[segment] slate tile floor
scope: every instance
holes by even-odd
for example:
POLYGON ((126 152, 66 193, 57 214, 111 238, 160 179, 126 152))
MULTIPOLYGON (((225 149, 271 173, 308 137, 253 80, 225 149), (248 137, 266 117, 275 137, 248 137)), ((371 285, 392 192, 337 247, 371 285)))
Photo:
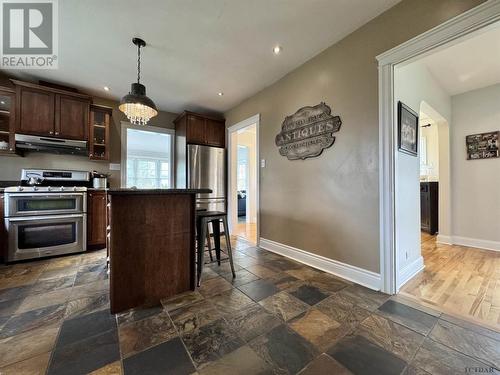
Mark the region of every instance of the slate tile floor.
POLYGON ((232 279, 228 265, 210 265, 205 268, 202 285, 198 290, 167 300, 156 306, 128 311, 116 316, 109 314, 108 282, 105 270, 105 252, 101 251, 66 257, 0 267, 0 374, 92 374, 97 375, 126 374, 302 374, 449 374, 500 373, 500 333, 415 304, 398 297, 391 297, 348 282, 235 239, 233 243, 237 278, 232 279))

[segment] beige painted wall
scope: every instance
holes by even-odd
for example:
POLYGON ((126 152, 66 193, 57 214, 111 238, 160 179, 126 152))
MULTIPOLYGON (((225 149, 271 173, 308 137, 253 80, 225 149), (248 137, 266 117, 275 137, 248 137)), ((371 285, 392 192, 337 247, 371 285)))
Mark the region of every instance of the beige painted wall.
POLYGON ((226 113, 226 125, 230 126, 256 114, 261 113, 260 144, 260 158, 266 159, 267 163, 260 176, 260 209, 261 237, 379 273, 378 130, 378 76, 375 56, 481 3, 481 0, 404 0, 273 84, 226 113), (320 157, 303 161, 289 161, 280 155, 274 141, 284 118, 304 106, 318 104, 322 100, 332 107, 333 114, 340 115, 343 123, 332 148, 325 151, 320 157))
MULTIPOLYGON (((120 184, 120 171, 109 171, 109 163, 121 163, 121 121, 127 121, 126 117, 122 112, 118 110, 118 102, 108 100, 94 97, 93 103, 113 107, 112 122, 110 130, 110 162, 104 162, 90 161, 88 157, 67 155, 55 155, 36 152, 26 153, 24 157, 0 157, 0 181, 13 180, 19 180, 22 168, 40 168, 86 170, 90 171, 95 170, 102 172, 111 173, 110 181, 111 187, 118 187, 120 184)), ((174 128, 173 121, 177 115, 169 112, 160 111, 158 115, 152 119, 149 124, 154 126, 170 128, 174 128)), ((9 84, 6 80, 6 76, 0 72, 0 84, 9 84)))
POLYGON ((452 234, 455 243, 462 243, 466 240, 470 242, 475 241, 478 247, 485 247, 500 250, 500 195, 499 191, 500 181, 500 158, 477 160, 467 160, 465 137, 468 135, 500 130, 500 84, 490 86, 458 95, 452 97, 452 124, 450 128, 451 144, 451 160, 452 234), (481 240, 487 242, 481 244, 481 240))

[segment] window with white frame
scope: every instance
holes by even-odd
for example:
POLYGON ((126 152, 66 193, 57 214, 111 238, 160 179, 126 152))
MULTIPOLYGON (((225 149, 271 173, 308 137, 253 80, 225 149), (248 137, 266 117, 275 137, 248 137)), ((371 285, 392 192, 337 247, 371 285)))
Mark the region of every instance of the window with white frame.
POLYGON ((122 140, 124 148, 122 152, 122 163, 124 163, 124 174, 122 178, 122 184, 126 187, 135 187, 140 189, 163 188, 173 188, 173 141, 174 135, 173 130, 148 126, 144 127, 139 127, 128 124, 124 124, 122 130, 122 140))

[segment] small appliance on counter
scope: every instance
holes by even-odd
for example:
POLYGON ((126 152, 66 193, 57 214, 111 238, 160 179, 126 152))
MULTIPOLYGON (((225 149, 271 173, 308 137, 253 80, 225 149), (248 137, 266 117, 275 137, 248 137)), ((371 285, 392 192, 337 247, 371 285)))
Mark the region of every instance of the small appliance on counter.
POLYGON ((93 188, 96 189, 104 189, 108 188, 108 180, 109 174, 102 173, 100 172, 94 171, 91 173, 92 177, 93 188))
POLYGON ((8 241, 7 262, 80 252, 86 251, 87 212, 87 188, 91 187, 90 173, 85 171, 57 170, 23 169, 19 186, 7 187, 4 192, 4 210, 5 224, 8 234, 8 241))

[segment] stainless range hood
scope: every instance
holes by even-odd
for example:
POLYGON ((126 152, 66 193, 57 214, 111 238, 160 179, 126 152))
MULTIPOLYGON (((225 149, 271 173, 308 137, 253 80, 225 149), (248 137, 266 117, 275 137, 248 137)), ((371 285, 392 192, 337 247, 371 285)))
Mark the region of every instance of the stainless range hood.
POLYGON ((28 151, 36 151, 60 154, 88 155, 87 146, 87 141, 81 141, 57 138, 52 138, 19 134, 15 134, 16 148, 28 151))

